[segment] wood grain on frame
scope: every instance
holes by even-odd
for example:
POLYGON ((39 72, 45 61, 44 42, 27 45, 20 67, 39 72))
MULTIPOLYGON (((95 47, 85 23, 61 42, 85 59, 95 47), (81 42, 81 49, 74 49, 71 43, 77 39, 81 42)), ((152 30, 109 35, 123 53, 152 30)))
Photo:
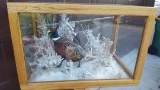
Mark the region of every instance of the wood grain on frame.
POLYGON ((113 44, 111 49, 111 53, 115 53, 117 42, 119 29, 120 20, 120 16, 114 16, 113 27, 112 34, 112 38, 113 44))
POLYGON ((70 4, 59 4, 39 3, 8 3, 8 8, 10 27, 11 33, 14 50, 14 54, 15 56, 17 69, 20 85, 22 90, 38 90, 65 89, 76 89, 83 88, 100 87, 117 86, 121 86, 138 85, 141 77, 144 64, 147 52, 148 46, 155 17, 156 17, 156 8, 146 7, 126 6, 116 6, 96 5, 90 5, 70 4), (144 28, 143 36, 141 44, 141 47, 139 51, 138 60, 136 66, 134 77, 133 79, 127 79, 99 80, 85 80, 69 81, 53 82, 33 83, 28 83, 26 70, 25 63, 25 62, 22 39, 21 34, 19 18, 18 13, 42 13, 63 14, 70 14, 91 15, 111 15, 118 16, 122 15, 135 16, 147 16, 147 20, 146 24, 144 28))
POLYGON ((116 80, 112 79, 114 80, 88 80, 82 81, 84 80, 80 81, 82 80, 76 81, 70 81, 54 82, 50 82, 44 83, 46 82, 40 83, 33 83, 25 84, 21 84, 21 88, 25 90, 37 90, 42 89, 46 90, 57 89, 68 89, 72 88, 76 89, 83 88, 92 88, 90 87, 94 88, 105 87, 122 86, 127 86, 131 85, 133 86, 138 85, 138 82, 140 82, 135 80, 129 79, 116 79, 118 80, 114 79, 116 80))
POLYGON ((133 74, 128 68, 121 60, 116 54, 113 54, 113 56, 116 60, 117 62, 123 69, 129 76, 131 78, 133 78, 133 74))
POLYGON ((146 58, 147 53, 149 45, 150 39, 152 33, 153 27, 155 20, 156 17, 154 16, 148 16, 146 20, 146 22, 143 32, 143 34, 140 47, 138 57, 136 64, 134 76, 134 80, 139 80, 140 81, 142 74, 143 69, 146 58))
POLYGON ((155 16, 156 10, 156 8, 151 7, 147 7, 131 6, 115 6, 109 5, 111 6, 105 5, 90 5, 74 4, 57 4, 41 3, 8 3, 8 11, 9 13, 16 12, 34 13, 45 13, 62 14, 73 14, 94 15, 122 15, 139 16, 155 16))
POLYGON ((10 29, 12 41, 14 52, 15 59, 17 70, 19 82, 21 84, 26 84, 27 82, 27 76, 25 64, 25 57, 23 49, 23 45, 21 32, 19 18, 18 13, 10 13, 8 14, 9 18, 10 29))

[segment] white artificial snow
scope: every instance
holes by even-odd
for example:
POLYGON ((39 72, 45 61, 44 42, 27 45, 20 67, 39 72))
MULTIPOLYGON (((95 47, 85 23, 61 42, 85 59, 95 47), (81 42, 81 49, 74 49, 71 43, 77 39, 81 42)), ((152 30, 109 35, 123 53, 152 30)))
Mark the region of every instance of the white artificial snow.
POLYGON ((65 60, 60 68, 56 68, 52 67, 52 69, 49 69, 41 71, 41 74, 32 74, 30 80, 29 78, 29 82, 35 82, 52 81, 57 81, 72 80, 76 80, 93 79, 113 79, 128 78, 128 76, 115 60, 114 59, 110 67, 101 66, 97 67, 96 63, 95 65, 96 60, 91 61, 87 61, 83 60, 81 61, 81 65, 78 69, 77 66, 78 63, 77 62, 73 62, 73 67, 69 67, 67 68, 68 65, 67 64, 68 62, 66 61, 65 60))

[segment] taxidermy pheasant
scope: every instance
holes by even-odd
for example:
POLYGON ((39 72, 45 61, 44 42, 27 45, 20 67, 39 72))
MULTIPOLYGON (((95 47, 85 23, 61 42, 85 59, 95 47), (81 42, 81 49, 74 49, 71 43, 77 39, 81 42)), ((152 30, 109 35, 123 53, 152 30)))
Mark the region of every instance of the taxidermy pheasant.
POLYGON ((49 34, 50 34, 50 38, 53 40, 54 44, 54 49, 57 54, 62 56, 62 58, 64 58, 58 66, 59 67, 61 66, 63 61, 66 60, 68 61, 71 60, 74 62, 79 62, 78 67, 80 67, 80 61, 84 56, 84 54, 81 48, 75 43, 69 39, 64 37, 60 37, 58 33, 56 28, 51 28, 49 34))

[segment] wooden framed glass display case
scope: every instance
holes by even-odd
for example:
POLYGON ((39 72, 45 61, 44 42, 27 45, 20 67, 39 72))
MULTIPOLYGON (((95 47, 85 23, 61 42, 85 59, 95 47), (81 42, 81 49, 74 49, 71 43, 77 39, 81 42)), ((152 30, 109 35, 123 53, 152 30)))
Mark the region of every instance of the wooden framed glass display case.
POLYGON ((34 3, 7 3, 10 27, 16 62, 17 70, 18 75, 21 88, 26 90, 55 89, 66 89, 87 88, 100 87, 117 86, 121 86, 138 85, 140 81, 150 39, 154 22, 156 15, 156 9, 151 7, 123 6, 92 5, 72 4, 34 3), (139 18, 133 23, 128 23, 131 21, 127 21, 127 18, 131 18, 133 16, 139 18), (138 23, 139 20, 144 23, 138 23))

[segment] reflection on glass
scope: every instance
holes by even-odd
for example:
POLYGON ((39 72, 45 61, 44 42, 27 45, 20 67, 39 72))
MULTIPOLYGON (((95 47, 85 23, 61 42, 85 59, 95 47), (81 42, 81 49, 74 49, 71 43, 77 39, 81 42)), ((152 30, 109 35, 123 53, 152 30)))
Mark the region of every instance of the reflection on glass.
POLYGON ((117 43, 116 54, 129 69, 133 72, 134 72, 135 67, 137 59, 138 53, 140 46, 140 44, 142 36, 143 30, 145 23, 145 17, 136 17, 126 16, 122 16, 121 19, 120 23, 121 23, 119 28, 118 39, 117 43))
POLYGON ((114 42, 111 40, 112 34, 114 16, 98 16, 76 15, 69 15, 61 14, 63 15, 58 14, 54 15, 50 14, 20 14, 21 27, 22 31, 22 37, 24 45, 24 49, 26 62, 26 66, 29 83, 30 82, 56 81, 73 80, 97 79, 112 79, 129 78, 125 71, 116 61, 113 57, 113 53, 110 50, 114 42))

